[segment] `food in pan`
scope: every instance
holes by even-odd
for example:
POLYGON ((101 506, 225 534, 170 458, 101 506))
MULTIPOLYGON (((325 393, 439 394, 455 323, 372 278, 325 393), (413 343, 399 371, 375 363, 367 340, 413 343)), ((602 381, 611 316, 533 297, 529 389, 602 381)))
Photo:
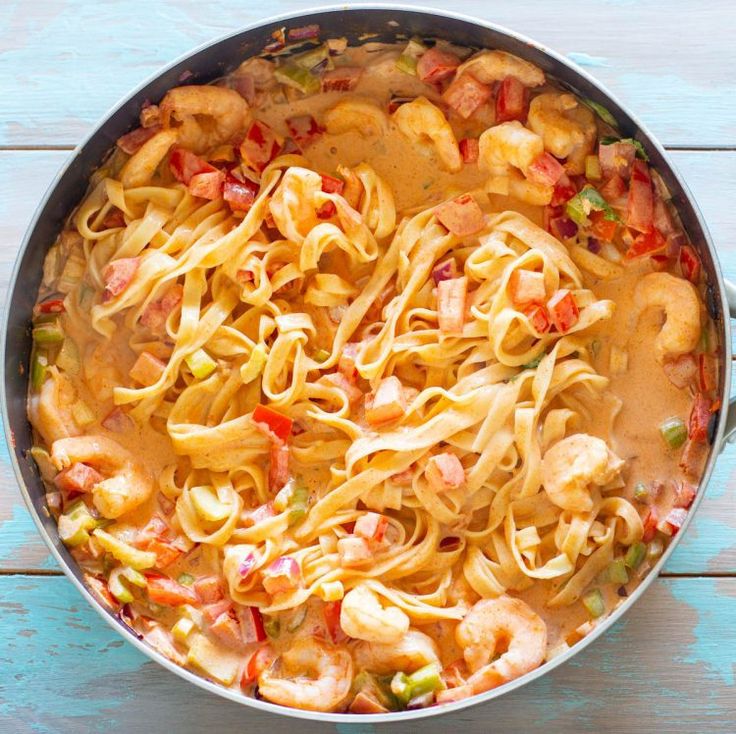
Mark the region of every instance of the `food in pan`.
POLYGON ((283 38, 212 85, 179 86, 140 111, 140 127, 122 137, 47 256, 35 316, 28 410, 38 441, 32 453, 48 486, 48 505, 91 590, 141 637, 171 660, 222 684, 282 705, 324 711, 383 712, 459 701, 522 676, 583 638, 633 590, 683 523, 697 490, 717 412, 716 331, 706 308, 706 278, 666 189, 638 140, 622 136, 608 110, 558 87, 535 65, 499 50, 473 51, 417 38, 398 46, 320 39, 310 26, 294 37, 302 47, 281 49, 283 38))

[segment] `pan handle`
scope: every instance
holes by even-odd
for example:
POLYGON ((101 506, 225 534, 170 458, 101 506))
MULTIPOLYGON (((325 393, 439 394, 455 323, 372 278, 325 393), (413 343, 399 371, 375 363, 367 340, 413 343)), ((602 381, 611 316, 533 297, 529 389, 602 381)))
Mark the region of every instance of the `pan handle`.
MULTIPOLYGON (((724 433, 724 442, 732 442, 736 440, 736 397, 732 397, 729 402, 724 433)), ((736 320, 736 285, 728 280, 724 279, 725 294, 729 309, 730 317, 736 320)))

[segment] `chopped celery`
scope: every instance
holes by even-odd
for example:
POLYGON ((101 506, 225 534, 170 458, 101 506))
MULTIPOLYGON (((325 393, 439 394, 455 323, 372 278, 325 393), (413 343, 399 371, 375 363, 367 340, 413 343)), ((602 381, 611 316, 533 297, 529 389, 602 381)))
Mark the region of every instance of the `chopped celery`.
POLYGON ((441 668, 439 664, 435 662, 424 666, 408 676, 409 687, 410 691, 410 699, 444 688, 444 684, 441 677, 441 668))
POLYGON ((533 369, 537 367, 541 362, 547 353, 543 352, 535 358, 531 360, 526 364, 522 365, 522 369, 533 369))
POLYGON ((391 680, 390 689, 393 694, 401 704, 406 705, 411 697, 411 688, 408 676, 402 672, 397 672, 391 680))
POLYGON ((650 495, 649 487, 646 483, 642 482, 638 482, 635 486, 634 491, 634 499, 640 502, 645 502, 649 499, 650 495))
POLYGON ((213 373, 217 367, 217 364, 203 349, 199 349, 185 357, 185 361, 194 376, 198 379, 205 379, 213 373))
POLYGON ((129 581, 133 584, 141 588, 146 587, 147 583, 145 576, 138 571, 132 568, 128 567, 123 567, 122 571, 122 575, 129 581))
POLYGON ((334 581, 332 582, 325 582, 321 584, 320 590, 320 594, 324 601, 329 602, 342 600, 345 594, 344 587, 341 581, 334 581))
POLYGON ((660 538, 655 538, 648 544, 647 549, 647 555, 648 559, 653 560, 657 559, 663 553, 664 549, 664 544, 660 538))
POLYGON ((51 461, 50 456, 47 450, 38 446, 33 446, 30 450, 30 455, 36 463, 42 478, 47 481, 51 482, 58 472, 56 468, 51 461))
POLYGON ((172 635, 177 642, 184 644, 191 633, 194 630, 195 626, 194 622, 188 618, 182 617, 176 622, 172 628, 172 635))
POLYGON ((627 584, 629 579, 624 558, 617 558, 609 564, 607 571, 608 578, 611 583, 622 584, 627 584))
POLYGON ((605 612, 605 605, 603 597, 599 589, 594 589, 583 596, 582 601, 591 617, 596 618, 602 616, 605 612))
POLYGON ((293 57, 292 60, 297 66, 308 71, 311 71, 319 67, 319 69, 330 69, 334 67, 329 54, 329 49, 325 43, 315 48, 293 57))
POLYGON ((401 54, 398 58, 395 64, 396 69, 404 73, 415 76, 417 75, 417 64, 418 58, 410 56, 406 54, 401 54))
POLYGON ((269 638, 274 639, 278 638, 280 634, 280 620, 276 617, 268 617, 263 619, 263 626, 264 630, 269 638))
POLYGON ((196 486, 191 488, 190 495, 195 510, 200 517, 204 520, 214 522, 222 521, 229 516, 231 510, 230 506, 220 501, 212 489, 207 486, 196 486))
POLYGON ((287 624, 287 632, 295 632, 305 621, 307 613, 307 606, 303 604, 297 608, 290 619, 287 624))
POLYGON ((81 366, 81 362, 78 348, 75 342, 71 338, 66 337, 60 350, 55 360, 56 366, 63 371, 73 376, 79 373, 81 366))
POLYGON ((33 341, 38 344, 44 345, 59 344, 64 340, 64 333, 58 318, 35 325, 32 332, 33 341))
POLYGON ((96 417, 94 413, 84 401, 78 400, 72 406, 72 416, 74 420, 80 428, 85 428, 95 423, 96 417))
POLYGON ((191 574, 187 573, 181 573, 177 579, 178 583, 185 586, 190 586, 194 583, 195 579, 191 574))
POLYGON ((39 391, 47 375, 47 369, 49 364, 47 355, 42 352, 38 352, 34 350, 31 360, 31 373, 30 377, 31 381, 31 386, 34 391, 39 391))
POLYGON ((58 524, 59 538, 68 546, 75 547, 88 541, 90 536, 87 530, 82 522, 78 520, 72 520, 68 515, 62 514, 59 518, 58 524))
POLYGON ((315 352, 314 357, 315 361, 319 362, 323 362, 327 360, 330 356, 330 352, 324 349, 320 349, 315 352))
POLYGON ((587 155, 585 161, 585 175, 588 180, 593 180, 598 181, 602 179, 602 173, 599 159, 597 155, 587 155))
POLYGON ((606 123, 616 128, 618 127, 618 123, 610 111, 602 105, 590 99, 583 99, 582 101, 589 107, 606 123))
POLYGON ((157 561, 157 557, 155 553, 140 550, 117 538, 101 529, 96 529, 93 533, 93 535, 104 549, 109 552, 122 563, 131 567, 136 570, 140 570, 153 567, 157 561))
POLYGON ((259 342, 253 349, 247 362, 241 366, 240 371, 241 380, 244 384, 248 384, 257 378, 262 372, 267 360, 267 353, 264 345, 259 342))
POLYGON ((686 440, 688 435, 688 430, 683 420, 678 417, 670 417, 663 422, 660 426, 660 434, 670 448, 676 449, 682 446, 686 440))
POLYGON ((296 486, 293 491, 288 501, 289 511, 288 520, 290 526, 298 522, 306 516, 309 499, 309 493, 305 486, 296 486))
POLYGON ((277 81, 281 83, 294 88, 305 94, 312 94, 318 92, 321 87, 321 82, 319 78, 306 69, 293 65, 287 65, 276 69, 274 75, 277 81))
POLYGON ((121 603, 128 603, 132 602, 134 598, 132 593, 123 582, 121 578, 122 574, 122 568, 119 567, 112 570, 108 577, 108 587, 113 596, 121 603))
POLYGON ((642 542, 636 542, 629 547, 625 556, 624 560, 627 567, 633 570, 637 569, 643 561, 646 555, 647 550, 646 545, 642 542))

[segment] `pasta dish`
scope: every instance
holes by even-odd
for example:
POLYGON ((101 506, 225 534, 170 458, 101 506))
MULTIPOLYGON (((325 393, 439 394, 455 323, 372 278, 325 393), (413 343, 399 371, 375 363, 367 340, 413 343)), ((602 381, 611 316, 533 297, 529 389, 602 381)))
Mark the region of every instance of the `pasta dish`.
POLYGON ((422 38, 395 45, 319 39, 319 27, 278 31, 269 47, 214 84, 178 86, 140 110, 140 127, 121 137, 46 257, 34 321, 28 412, 36 437, 33 457, 47 486, 47 504, 92 593, 161 654, 217 682, 281 705, 313 710, 373 713, 439 705, 481 693, 527 673, 582 639, 634 589, 684 522, 705 463, 717 414, 716 331, 706 306, 706 279, 667 190, 639 141, 623 136, 609 110, 560 88, 533 64, 502 51, 465 49, 422 38))

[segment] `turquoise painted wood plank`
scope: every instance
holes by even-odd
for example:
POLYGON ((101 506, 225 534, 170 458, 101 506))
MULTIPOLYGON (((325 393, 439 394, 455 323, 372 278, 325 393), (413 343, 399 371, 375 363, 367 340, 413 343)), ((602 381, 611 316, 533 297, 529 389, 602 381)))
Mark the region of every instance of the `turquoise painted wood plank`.
MULTIPOLYGON (((733 468, 736 464, 736 448, 729 447, 721 459, 708 491, 708 495, 688 536, 667 567, 668 573, 736 573, 736 517, 731 509, 736 495, 736 479, 733 468)), ((69 152, 63 151, 13 151, 0 153, 0 294, 5 292, 12 264, 24 230, 40 197, 69 152)), ((699 202, 710 225, 726 274, 736 280, 736 208, 723 206, 724 192, 736 192, 736 152, 694 152, 674 151, 672 156, 699 202)), ((3 448, 0 452, 0 561, 0 569, 11 570, 39 569, 48 570, 55 567, 23 506, 8 465, 7 453, 3 448)))
MULTIPOLYGON (((733 734, 736 717, 733 652, 736 647, 736 579, 663 579, 604 637, 553 673, 486 706, 410 726, 381 727, 380 731, 437 734, 455 731, 506 733, 524 731, 621 733, 646 730, 653 732, 698 732, 733 734)), ((359 729, 293 721, 257 713, 199 690, 150 661, 118 637, 84 602, 66 579, 16 576, 0 578, 0 612, 4 621, 0 651, 0 734, 175 731, 179 734, 194 734, 215 726, 220 734, 269 729, 277 734, 298 730, 305 733, 368 734, 379 731, 368 719, 359 729)))
MULTIPOLYGON (((199 0, 119 0, 94 4, 83 0, 6 1, 0 5, 0 91, 4 103, 0 109, 0 146, 75 144, 114 102, 160 67, 196 45, 268 16, 320 4, 315 0, 222 0, 204 3, 199 0)), ((482 0, 459 0, 446 7, 514 28, 572 57, 590 70, 651 126, 664 143, 682 146, 723 146, 736 144, 736 48, 730 35, 732 0, 713 0, 694 9, 690 0, 655 0, 641 4, 623 0, 569 0, 563 5, 537 0, 520 3, 487 3, 482 0)), ((424 4, 424 0, 406 0, 410 4, 424 4)))

